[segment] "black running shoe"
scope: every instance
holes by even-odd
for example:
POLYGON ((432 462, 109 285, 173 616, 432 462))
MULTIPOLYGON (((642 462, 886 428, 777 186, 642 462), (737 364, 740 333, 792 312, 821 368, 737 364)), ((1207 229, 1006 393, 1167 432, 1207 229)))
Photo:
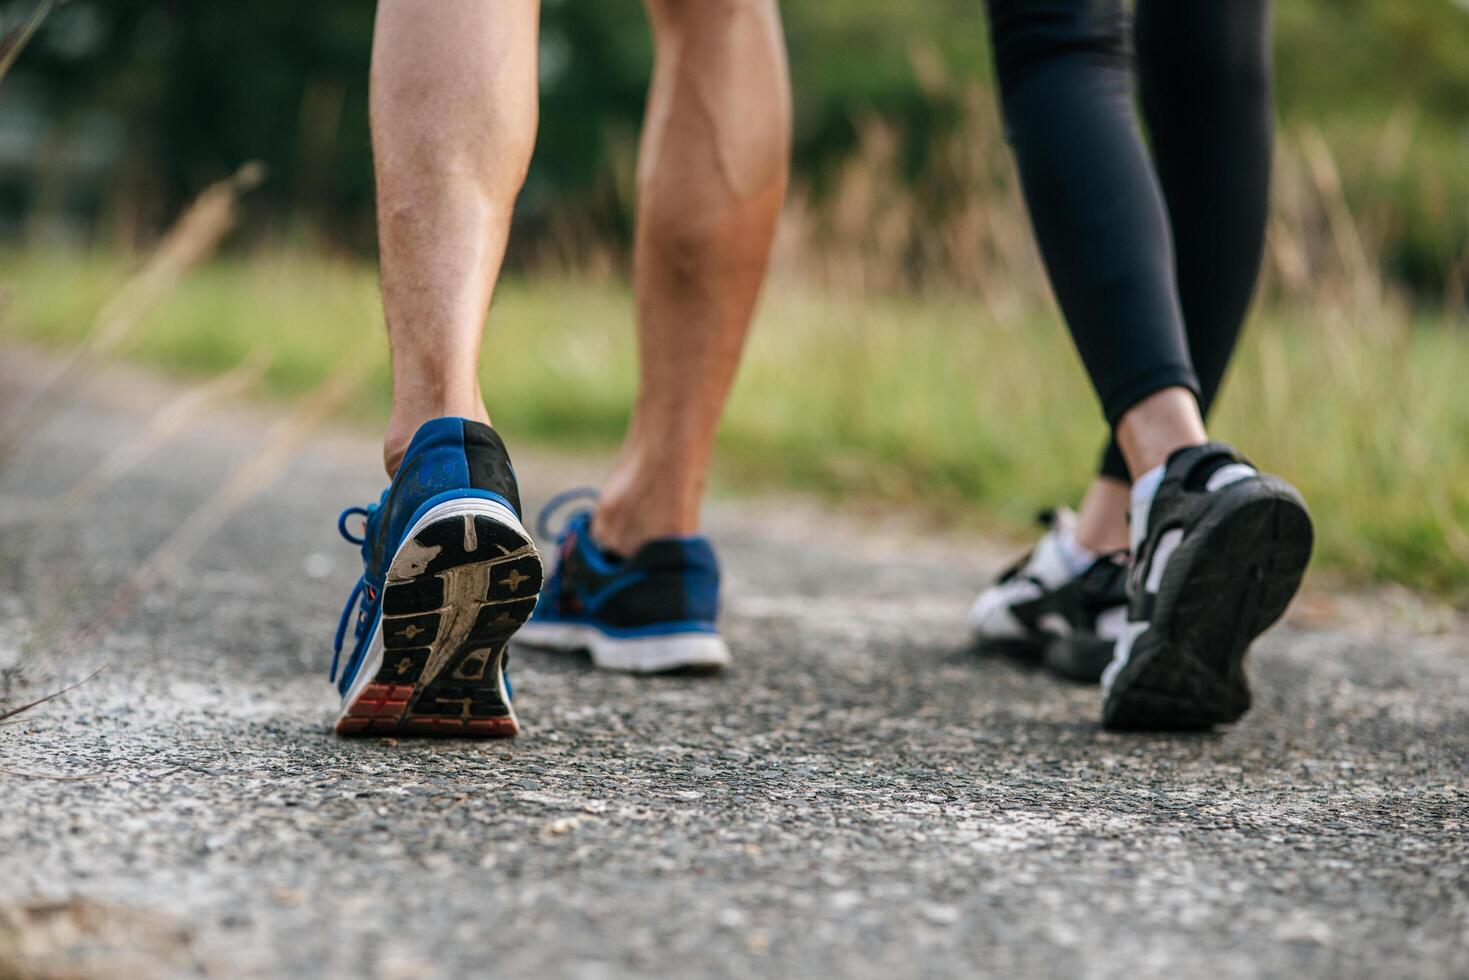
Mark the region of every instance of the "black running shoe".
POLYGON ((1243 662, 1252 640, 1281 617, 1299 587, 1311 554, 1314 531, 1301 495, 1284 480, 1258 472, 1237 450, 1218 442, 1179 450, 1169 457, 1161 484, 1141 525, 1133 527, 1134 559, 1128 581, 1129 619, 1102 680, 1102 724, 1109 729, 1202 730, 1237 720, 1249 709, 1250 697, 1243 662))
POLYGON ((981 652, 997 653, 1043 667, 1060 676, 1085 683, 1097 683, 1112 657, 1114 641, 1126 623, 1126 555, 1122 552, 1100 556, 1079 575, 1072 574, 1057 539, 1076 519, 1067 508, 1041 514, 1041 521, 1048 529, 1033 550, 1001 574, 997 582, 979 595, 970 611, 969 622, 981 652))

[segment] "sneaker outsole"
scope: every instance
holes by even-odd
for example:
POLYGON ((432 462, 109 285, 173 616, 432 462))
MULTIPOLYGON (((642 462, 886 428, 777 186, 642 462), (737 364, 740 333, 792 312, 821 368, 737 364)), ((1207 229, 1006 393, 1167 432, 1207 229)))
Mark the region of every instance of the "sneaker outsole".
POLYGON ((1041 666, 1047 639, 1038 635, 1033 637, 978 637, 973 640, 973 649, 980 655, 1007 659, 1031 667, 1041 666))
POLYGON ((1113 655, 1115 641, 1092 635, 1071 635, 1053 638, 1045 645, 1041 660, 1044 667, 1054 675, 1078 683, 1095 685, 1099 682, 1113 655))
POLYGON ((389 565, 383 597, 383 613, 358 679, 345 699, 334 729, 341 735, 417 735, 463 737, 511 737, 520 729, 504 680, 508 641, 532 613, 544 575, 532 540, 507 508, 472 497, 439 505, 425 514, 408 534, 389 565))
POLYGON ((1291 485, 1268 475, 1219 490, 1219 499, 1206 518, 1193 528, 1170 558, 1160 583, 1150 625, 1132 644, 1130 655, 1104 693, 1102 726, 1115 730, 1203 730, 1238 720, 1252 703, 1243 661, 1253 640, 1282 616, 1299 587, 1311 554, 1314 533, 1304 502, 1291 485))
POLYGON ((1088 634, 1061 636, 1037 636, 1033 638, 987 638, 976 641, 975 650, 982 655, 1002 657, 1032 669, 1042 669, 1060 678, 1081 684, 1097 685, 1112 657, 1114 641, 1088 634))
POLYGON ((718 633, 694 632, 634 637, 613 637, 594 626, 580 623, 541 623, 533 621, 515 639, 516 643, 530 648, 560 652, 586 652, 597 669, 639 674, 652 674, 674 672, 718 672, 729 665, 731 657, 728 647, 718 633))

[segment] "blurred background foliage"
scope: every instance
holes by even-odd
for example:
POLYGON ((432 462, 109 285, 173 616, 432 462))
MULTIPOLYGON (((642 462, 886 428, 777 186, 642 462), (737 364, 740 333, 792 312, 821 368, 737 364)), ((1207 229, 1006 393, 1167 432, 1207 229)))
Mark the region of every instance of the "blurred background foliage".
MULTIPOLYGON (((765 301, 722 432, 717 477, 723 487, 796 486, 846 499, 894 502, 1025 536, 1035 509, 1076 499, 1091 472, 1105 429, 1053 306, 1019 196, 994 97, 982 0, 788 0, 783 6, 797 106, 794 179, 765 301)), ((363 0, 218 2, 214 0, 70 0, 55 11, 0 89, 0 338, 81 348, 107 335, 112 352, 189 376, 214 376, 266 353, 266 391, 291 398, 311 390, 365 348, 379 368, 353 407, 355 418, 379 422, 387 411, 387 372, 373 258, 373 191, 366 97, 374 5, 363 0), (250 159, 266 163, 270 178, 248 197, 225 255, 200 265, 230 223, 228 189, 178 222, 187 202, 250 159)), ((1469 0, 1276 0, 1276 63, 1280 135, 1261 298, 1211 429, 1300 485, 1319 519, 1318 568, 1362 580, 1394 581, 1469 602, 1469 289, 1469 0)), ((496 422, 518 440, 606 451, 624 428, 637 374, 627 273, 637 133, 653 53, 638 0, 543 0, 539 148, 517 210, 507 277, 490 312, 494 372, 486 387, 496 422)), ((34 0, 0 0, 0 25, 8 29, 31 11, 34 0)))
MULTIPOLYGON (((244 240, 284 236, 366 255, 372 248, 372 182, 366 106, 373 5, 359 0, 257 0, 247 5, 196 0, 72 0, 55 12, 0 95, 0 233, 79 237, 128 248, 150 238, 201 188, 251 158, 265 161, 272 173, 244 240)), ((1418 298, 1461 294, 1469 232, 1469 5, 1460 0, 1277 0, 1277 100, 1288 151, 1294 133, 1319 129, 1337 167, 1344 198, 1355 214, 1380 213, 1367 242, 1386 275, 1418 298)), ((948 214, 956 196, 985 192, 973 172, 954 172, 955 143, 999 141, 992 103, 983 4, 978 0, 844 0, 839 4, 800 1, 783 5, 797 100, 796 195, 820 245, 856 161, 879 167, 892 190, 909 192, 919 215, 948 214)), ((545 0, 541 57, 543 99, 538 154, 520 206, 514 261, 621 262, 630 231, 635 140, 652 53, 638 0, 545 0)), ((899 268, 876 271, 880 285, 923 286, 968 275, 928 256, 887 255, 899 268)), ((10 23, 30 7, 29 0, 11 0, 0 9, 10 23)))

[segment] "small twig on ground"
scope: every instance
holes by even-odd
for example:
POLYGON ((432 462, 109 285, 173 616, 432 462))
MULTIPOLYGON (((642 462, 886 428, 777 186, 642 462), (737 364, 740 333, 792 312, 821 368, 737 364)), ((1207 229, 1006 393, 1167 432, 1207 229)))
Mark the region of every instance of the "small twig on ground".
POLYGON ((14 717, 26 711, 60 697, 89 681, 103 671, 108 665, 104 664, 82 679, 68 686, 26 704, 0 712, 0 722, 14 717))

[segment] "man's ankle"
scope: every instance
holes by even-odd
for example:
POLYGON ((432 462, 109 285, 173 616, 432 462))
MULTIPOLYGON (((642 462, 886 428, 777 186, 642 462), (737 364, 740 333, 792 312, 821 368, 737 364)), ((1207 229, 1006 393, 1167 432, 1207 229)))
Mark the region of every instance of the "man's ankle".
POLYGON ((434 418, 459 417, 490 424, 489 417, 481 401, 477 404, 443 404, 404 406, 394 406, 385 432, 383 454, 385 468, 390 479, 394 477, 415 434, 424 423, 434 418))
POLYGON ((598 546, 607 551, 623 557, 630 557, 648 542, 660 538, 689 536, 697 533, 697 522, 679 519, 676 506, 659 506, 648 500, 639 501, 636 508, 624 507, 618 502, 599 501, 592 523, 592 535, 598 546))
POLYGON ((651 483, 613 471, 604 487, 592 520, 592 534, 599 546, 627 558, 648 542, 659 538, 691 536, 698 533, 698 494, 681 493, 679 481, 668 480, 651 483))

